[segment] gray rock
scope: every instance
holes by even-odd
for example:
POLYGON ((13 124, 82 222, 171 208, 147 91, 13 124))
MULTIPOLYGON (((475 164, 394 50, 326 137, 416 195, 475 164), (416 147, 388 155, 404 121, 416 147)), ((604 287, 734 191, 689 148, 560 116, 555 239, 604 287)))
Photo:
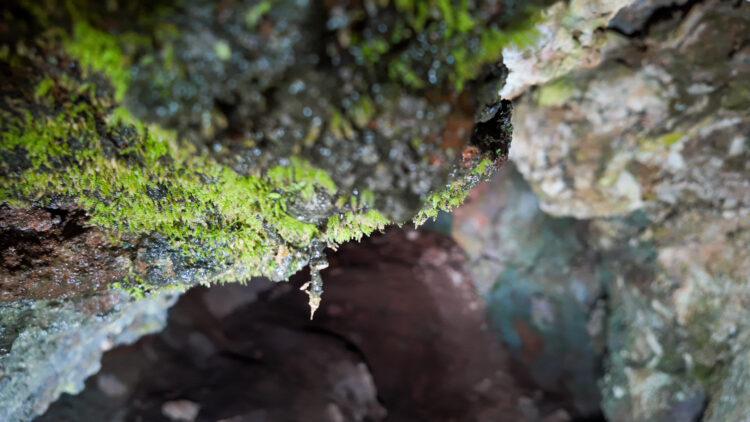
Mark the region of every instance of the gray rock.
POLYGON ((0 356, 0 420, 7 421, 29 420, 46 409, 50 402, 64 392, 74 394, 82 389, 85 378, 99 370, 99 362, 102 354, 116 345, 131 343, 143 335, 160 330, 166 324, 166 311, 176 299, 176 295, 163 294, 155 297, 136 301, 130 300, 127 294, 112 292, 64 302, 54 301, 23 301, 0 303, 0 342, 7 346, 0 356))

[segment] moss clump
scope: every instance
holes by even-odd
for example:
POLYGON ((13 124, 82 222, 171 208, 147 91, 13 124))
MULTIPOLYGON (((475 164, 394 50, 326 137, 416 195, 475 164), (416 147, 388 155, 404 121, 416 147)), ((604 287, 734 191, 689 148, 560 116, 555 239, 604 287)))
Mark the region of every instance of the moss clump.
POLYGON ((484 65, 500 61, 503 48, 511 46, 524 47, 534 42, 539 37, 535 26, 542 18, 541 6, 549 2, 530 2, 519 8, 509 7, 498 17, 489 5, 466 0, 431 0, 425 1, 395 0, 382 5, 382 22, 368 18, 368 23, 372 22, 373 30, 353 33, 345 39, 351 39, 349 50, 360 64, 370 66, 383 61, 387 62, 387 73, 390 78, 414 89, 422 89, 431 85, 441 87, 446 84, 459 93, 467 83, 479 75, 484 65), (388 28, 386 32, 377 30, 378 26, 388 28))
POLYGON ((331 195, 334 195, 337 191, 336 185, 325 171, 314 168, 311 164, 296 156, 291 156, 289 165, 278 165, 270 169, 267 173, 268 177, 273 183, 284 186, 289 186, 289 190, 296 193, 299 192, 306 198, 310 198, 315 192, 316 187, 324 189, 331 195))
MULTIPOLYGON (((29 113, 26 118, 3 122, 2 144, 0 150, 9 151, 21 148, 33 166, 12 177, 2 176, 1 200, 16 202, 35 198, 43 203, 50 194, 63 194, 72 197, 91 213, 91 222, 112 232, 125 232, 137 235, 160 233, 182 248, 187 255, 201 256, 206 245, 214 256, 223 256, 226 261, 257 269, 275 265, 275 261, 264 257, 275 257, 278 242, 293 248, 305 248, 320 232, 320 228, 292 217, 287 212, 287 199, 308 200, 318 189, 334 196, 338 189, 325 172, 296 157, 291 157, 289 165, 277 165, 264 175, 240 175, 206 156, 198 155, 180 159, 174 150, 178 140, 163 138, 146 126, 142 130, 117 122, 101 124, 84 102, 68 107, 54 117, 40 116, 35 118, 29 113), (129 133, 128 145, 110 156, 104 154, 103 136, 124 133, 129 133)), ((351 236, 326 236, 331 243, 361 237, 362 229, 372 232, 374 210, 358 216, 356 211, 349 211, 350 217, 341 221, 342 228, 351 236)), ((384 221, 379 218, 377 227, 383 227, 384 221)))
POLYGON ((381 230, 390 222, 383 217, 381 213, 376 210, 370 210, 363 213, 349 212, 339 215, 335 215, 329 218, 324 236, 327 241, 332 244, 338 244, 343 243, 349 240, 355 240, 359 241, 363 236, 367 236, 376 230, 381 230))
POLYGON ((128 64, 122 53, 118 39, 113 35, 93 28, 88 22, 81 20, 74 24, 72 37, 68 38, 64 45, 67 52, 70 56, 77 59, 84 69, 96 71, 107 75, 114 88, 116 101, 122 101, 128 86, 130 76, 128 64))

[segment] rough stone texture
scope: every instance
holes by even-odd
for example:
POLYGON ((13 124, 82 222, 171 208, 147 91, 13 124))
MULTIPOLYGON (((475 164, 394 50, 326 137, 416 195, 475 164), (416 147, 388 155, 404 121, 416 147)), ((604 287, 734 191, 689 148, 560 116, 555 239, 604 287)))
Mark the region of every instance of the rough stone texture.
POLYGON ((509 46, 503 50, 503 59, 509 70, 507 82, 500 92, 506 98, 516 98, 532 86, 542 84, 578 68, 595 66, 600 62, 601 48, 607 40, 607 35, 603 30, 612 17, 623 7, 635 2, 632 0, 575 0, 566 2, 559 1, 544 11, 543 16, 532 32, 538 35, 522 45, 509 46))
MULTIPOLYGON (((518 297, 523 316, 535 323, 526 338, 521 338, 522 356, 534 356, 560 334, 556 331, 542 332, 544 318, 549 296, 567 292, 577 277, 572 270, 591 259, 601 278, 605 307, 579 306, 578 313, 590 314, 588 326, 606 311, 603 322, 607 353, 601 387, 603 411, 611 421, 709 420, 739 420, 750 412, 745 398, 750 326, 750 237, 749 96, 750 64, 750 4, 743 1, 699 1, 677 2, 639 1, 619 12, 610 23, 601 61, 596 67, 573 71, 528 92, 518 100, 514 121, 516 137, 510 158, 528 182, 548 220, 535 216, 534 208, 506 207, 518 193, 496 181, 479 200, 480 210, 459 223, 456 229, 469 239, 463 242, 478 265, 474 272, 483 286, 505 280, 487 294, 502 300, 518 297), (565 232, 582 234, 577 243, 543 243, 544 259, 515 276, 522 253, 508 253, 520 239, 531 245, 538 235, 518 236, 505 223, 525 224, 523 218, 535 218, 542 232, 568 218, 564 232, 556 231, 554 239, 566 239, 565 232), (529 301, 529 292, 545 280, 539 275, 558 270, 557 288, 549 285, 529 301), (514 276, 524 280, 525 296, 514 291, 514 276), (481 208, 483 203, 505 206, 500 212, 481 208), (494 250, 504 251, 507 258, 496 258, 494 250), (492 223, 480 230, 482 220, 492 223), (483 248, 471 244, 484 241, 483 248)), ((498 317, 505 341, 513 341, 519 329, 507 307, 498 317)), ((586 318, 578 318, 574 330, 580 330, 586 318)), ((533 374, 535 363, 531 358, 526 364, 533 374)))
POLYGON ((76 209, 46 209, 35 207, 28 209, 16 208, 0 205, 0 253, 2 257, 0 264, 0 300, 6 301, 17 298, 48 299, 64 296, 72 296, 77 293, 106 288, 109 284, 119 281, 126 276, 121 262, 128 261, 127 252, 118 248, 99 230, 85 226, 85 213, 76 209))
POLYGON ((720 389, 714 397, 704 416, 705 422, 714 422, 735 420, 744 422, 748 420, 748 411, 750 407, 750 355, 747 349, 739 352, 732 364, 726 369, 726 377, 722 380, 720 389))
POLYGON ((607 45, 604 62, 596 68, 572 72, 531 93, 520 103, 515 122, 518 141, 511 156, 542 200, 542 207, 548 213, 582 218, 619 215, 644 207, 661 211, 672 208, 681 200, 739 212, 750 200, 748 182, 744 175, 746 159, 746 118, 749 41, 747 4, 730 2, 704 3, 676 12, 685 18, 658 21, 651 27, 647 38, 618 38, 607 45))
POLYGON ((114 292, 63 302, 43 300, 27 300, 11 302, 0 302, 0 395, 0 420, 5 421, 29 420, 46 409, 52 399, 63 393, 76 393, 83 388, 83 379, 99 371, 101 354, 119 344, 134 342, 139 337, 162 329, 166 321, 165 309, 175 302, 176 296, 167 294, 138 301, 129 301, 125 293, 114 292))

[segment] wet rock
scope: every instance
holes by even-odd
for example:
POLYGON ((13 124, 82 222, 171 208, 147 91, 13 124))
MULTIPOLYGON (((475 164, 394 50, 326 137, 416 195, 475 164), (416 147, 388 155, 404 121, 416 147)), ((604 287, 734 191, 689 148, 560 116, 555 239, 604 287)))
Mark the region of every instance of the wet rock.
POLYGON ((608 375, 604 378, 604 406, 614 420, 642 420, 664 417, 691 409, 690 418, 697 418, 704 408, 696 403, 711 403, 723 378, 724 368, 736 359, 743 361, 748 342, 743 327, 747 320, 748 282, 745 271, 748 267, 747 239, 733 237, 728 231, 745 230, 739 220, 721 218, 705 210, 677 214, 656 226, 645 224, 643 218, 625 222, 596 223, 605 233, 599 237, 616 268, 615 279, 607 289, 610 302, 608 345, 610 350, 608 375))
POLYGON ((165 310, 177 297, 165 294, 158 297, 131 302, 125 293, 109 292, 62 302, 51 300, 28 300, 0 303, 0 389, 0 420, 9 421, 29 420, 46 409, 50 402, 62 393, 75 393, 83 389, 83 379, 97 371, 102 353, 117 345, 132 342, 141 336, 161 329, 165 322, 165 310))
POLYGON ((611 20, 608 27, 629 36, 642 35, 645 30, 658 19, 667 20, 674 17, 670 15, 687 12, 695 1, 685 0, 639 0, 621 9, 611 20))
POLYGON ((87 227, 84 213, 74 207, 68 208, 45 209, 40 207, 30 208, 16 208, 0 205, 0 277, 0 300, 5 301, 22 298, 37 299, 52 299, 64 296, 73 296, 81 292, 104 289, 110 284, 121 280, 126 274, 123 263, 128 261, 127 252, 116 247, 101 231, 87 227))
POLYGON ((726 377, 722 381, 719 389, 705 413, 704 420, 710 422, 726 420, 742 420, 747 417, 747 412, 750 407, 750 394, 748 394, 748 379, 750 379, 750 358, 746 350, 740 351, 734 359, 734 363, 729 366, 726 373, 726 377))

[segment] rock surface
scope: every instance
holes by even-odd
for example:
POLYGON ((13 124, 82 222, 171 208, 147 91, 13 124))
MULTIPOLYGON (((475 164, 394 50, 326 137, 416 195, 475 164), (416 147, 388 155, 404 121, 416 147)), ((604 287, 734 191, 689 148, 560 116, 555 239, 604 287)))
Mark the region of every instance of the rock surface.
POLYGON ((556 2, 543 12, 541 18, 532 31, 537 35, 523 44, 507 46, 503 51, 504 62, 509 69, 508 79, 500 92, 506 98, 517 98, 532 86, 540 85, 581 67, 592 67, 598 64, 601 58, 601 48, 607 41, 607 35, 603 29, 607 24, 623 7, 637 2, 630 0, 574 0, 556 2))
POLYGON ((142 336, 162 329, 166 320, 165 309, 174 303, 176 296, 167 294, 130 303, 125 293, 112 292, 108 294, 72 300, 64 303, 46 300, 29 300, 0 303, 0 404, 0 420, 7 421, 29 420, 46 409, 52 399, 63 393, 75 393, 83 389, 83 379, 99 371, 101 354, 119 344, 133 342, 142 336))
MULTIPOLYGON (((535 195, 523 190, 523 182, 494 181, 456 221, 457 236, 476 263, 473 272, 489 299, 505 305, 495 316, 506 342, 517 345, 527 372, 554 374, 558 368, 542 367, 535 356, 564 355, 569 349, 558 338, 590 328, 592 349, 578 355, 580 360, 606 349, 601 387, 603 412, 612 421, 694 420, 740 420, 750 412, 745 396, 750 304, 750 205, 749 94, 750 4, 743 1, 642 1, 621 9, 609 23, 599 63, 590 68, 574 70, 527 92, 517 102, 514 120, 515 142, 510 156, 535 195), (543 329, 563 325, 562 316, 580 315, 567 329, 543 329), (563 313, 558 310, 566 303, 574 308, 563 313), (517 200, 525 197, 526 208, 517 200)), ((576 371, 590 373, 590 366, 576 371)), ((558 392, 560 385, 546 388, 558 392)))

